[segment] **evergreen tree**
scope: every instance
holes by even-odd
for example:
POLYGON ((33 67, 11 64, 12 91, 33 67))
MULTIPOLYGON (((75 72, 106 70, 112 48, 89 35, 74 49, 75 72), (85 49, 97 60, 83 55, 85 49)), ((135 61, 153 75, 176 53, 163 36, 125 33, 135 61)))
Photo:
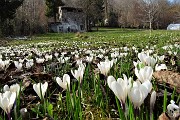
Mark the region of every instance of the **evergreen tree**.
POLYGON ((61 1, 63 0, 46 0, 47 9, 46 10, 46 16, 49 17, 53 17, 54 18, 54 22, 56 22, 56 20, 57 16, 56 16, 58 12, 58 8, 59 6, 63 6, 65 4, 61 1))
POLYGON ((3 28, 2 30, 4 22, 8 19, 13 19, 15 16, 16 10, 20 5, 21 7, 21 5, 23 2, 23 0, 0 0, 0 35, 2 34, 3 28))

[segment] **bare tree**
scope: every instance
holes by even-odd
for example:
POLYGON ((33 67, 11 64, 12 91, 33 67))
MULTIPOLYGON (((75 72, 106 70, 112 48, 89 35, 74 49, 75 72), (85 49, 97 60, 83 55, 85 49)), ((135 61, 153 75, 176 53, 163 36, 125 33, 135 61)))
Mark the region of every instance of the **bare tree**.
POLYGON ((15 27, 16 31, 21 31, 16 34, 18 34, 27 35, 35 33, 43 32, 46 31, 47 21, 47 19, 45 15, 45 10, 46 8, 44 0, 24 0, 24 2, 22 6, 17 10, 17 14, 15 20, 14 18, 15 23, 15 27))
POLYGON ((174 14, 175 18, 175 21, 178 23, 180 23, 180 1, 178 0, 174 0, 173 9, 174 14))
POLYGON ((157 20, 157 17, 159 13, 158 9, 159 11, 159 7, 158 0, 139 0, 139 2, 140 8, 143 13, 142 19, 144 23, 149 23, 149 28, 150 30, 153 29, 153 26, 152 26, 155 21, 157 20))

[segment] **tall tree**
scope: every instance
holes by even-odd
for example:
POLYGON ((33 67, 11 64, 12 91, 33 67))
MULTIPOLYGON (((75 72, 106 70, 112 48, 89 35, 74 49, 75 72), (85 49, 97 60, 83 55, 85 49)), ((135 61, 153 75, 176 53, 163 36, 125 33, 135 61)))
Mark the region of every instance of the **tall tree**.
POLYGON ((104 5, 103 7, 104 1, 105 0, 78 0, 77 5, 82 8, 85 15, 85 30, 87 31, 91 31, 91 26, 97 24, 101 22, 103 22, 104 10, 104 5))
POLYGON ((23 0, 0 0, 0 35, 3 30, 3 27, 2 29, 4 22, 8 19, 13 19, 15 16, 16 10, 20 5, 21 7, 21 5, 23 2, 23 0))
POLYGON ((153 29, 153 26, 152 26, 155 21, 157 20, 157 16, 159 13, 159 7, 158 0, 138 0, 142 3, 140 3, 141 7, 142 12, 143 10, 144 16, 144 22, 150 23, 149 24, 149 28, 150 30, 153 29))
POLYGON ((54 18, 54 22, 58 21, 55 19, 57 19, 58 9, 59 6, 63 6, 65 4, 61 1, 63 0, 46 0, 47 9, 46 12, 46 16, 49 17, 53 17, 54 18))
POLYGON ((45 15, 46 9, 46 5, 44 0, 24 0, 23 4, 17 9, 16 16, 14 19, 13 23, 14 29, 14 34, 19 35, 30 35, 38 33, 42 33, 46 32, 47 28, 47 17, 45 15))

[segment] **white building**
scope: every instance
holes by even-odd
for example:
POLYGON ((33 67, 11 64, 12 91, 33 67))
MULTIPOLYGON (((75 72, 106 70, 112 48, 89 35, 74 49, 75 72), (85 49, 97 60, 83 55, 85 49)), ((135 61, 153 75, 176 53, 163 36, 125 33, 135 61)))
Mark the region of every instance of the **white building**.
POLYGON ((84 30, 84 23, 85 21, 83 12, 81 8, 77 8, 71 7, 60 6, 59 9, 59 22, 57 23, 53 23, 49 26, 51 26, 51 30, 54 32, 83 32, 84 30))
POLYGON ((180 24, 170 24, 169 26, 168 24, 167 30, 180 30, 180 24))

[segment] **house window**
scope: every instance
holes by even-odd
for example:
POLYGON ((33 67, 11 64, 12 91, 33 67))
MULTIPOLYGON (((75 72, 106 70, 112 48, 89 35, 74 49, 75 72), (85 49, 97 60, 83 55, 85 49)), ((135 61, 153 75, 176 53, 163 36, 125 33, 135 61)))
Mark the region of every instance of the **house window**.
POLYGON ((73 9, 68 9, 67 12, 73 12, 73 9))
POLYGON ((80 30, 84 30, 84 26, 82 25, 80 25, 80 30))
POLYGON ((63 32, 63 26, 60 26, 59 28, 59 32, 63 32))

